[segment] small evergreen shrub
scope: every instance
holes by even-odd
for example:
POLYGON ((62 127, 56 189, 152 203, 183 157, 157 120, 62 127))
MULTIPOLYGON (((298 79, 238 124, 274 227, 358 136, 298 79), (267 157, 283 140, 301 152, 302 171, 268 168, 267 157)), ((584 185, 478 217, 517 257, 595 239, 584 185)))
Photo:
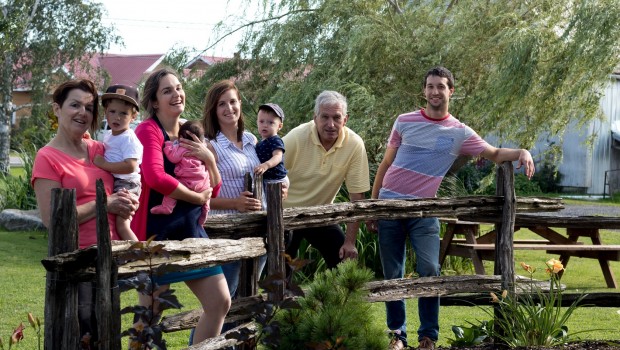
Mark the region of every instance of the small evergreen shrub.
POLYGON ((371 320, 370 304, 363 299, 364 294, 362 287, 374 278, 370 269, 358 267, 357 261, 348 260, 338 265, 336 269, 328 270, 316 275, 315 279, 308 287, 306 296, 298 299, 300 308, 285 309, 276 316, 280 329, 280 344, 276 347, 269 347, 275 349, 382 349, 386 347, 385 335, 381 327, 374 324, 371 320))

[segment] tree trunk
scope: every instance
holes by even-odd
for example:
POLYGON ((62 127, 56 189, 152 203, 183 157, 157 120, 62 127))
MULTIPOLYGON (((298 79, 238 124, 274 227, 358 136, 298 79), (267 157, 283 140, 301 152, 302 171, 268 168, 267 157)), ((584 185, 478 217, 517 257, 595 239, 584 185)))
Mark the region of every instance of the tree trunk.
POLYGON ((4 174, 8 174, 10 169, 10 142, 11 118, 13 111, 12 99, 13 95, 13 57, 9 54, 5 53, 3 61, 0 84, 0 94, 1 98, 0 105, 0 172, 4 174))

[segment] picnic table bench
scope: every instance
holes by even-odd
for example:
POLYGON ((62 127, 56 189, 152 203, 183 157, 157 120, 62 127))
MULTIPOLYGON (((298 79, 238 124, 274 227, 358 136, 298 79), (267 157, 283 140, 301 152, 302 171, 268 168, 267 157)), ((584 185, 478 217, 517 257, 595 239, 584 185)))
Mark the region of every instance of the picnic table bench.
MULTIPOLYGON (((559 254, 559 259, 566 267, 571 257, 589 258, 598 260, 608 288, 619 288, 609 262, 620 261, 620 245, 606 245, 602 242, 599 229, 620 229, 620 217, 578 216, 554 216, 523 214, 517 214, 515 221, 515 232, 522 228, 526 228, 543 238, 541 239, 515 240, 513 245, 515 250, 543 250, 550 254, 559 254), (582 236, 590 239, 591 243, 577 241, 582 236), (553 228, 566 228, 566 234, 561 233, 553 228)), ((476 274, 485 274, 485 270, 482 260, 495 260, 495 246, 496 234, 495 229, 480 236, 480 222, 493 223, 492 218, 487 221, 478 219, 474 222, 452 219, 441 219, 448 225, 440 246, 440 264, 445 261, 446 256, 450 255, 471 258, 476 274), (460 234, 465 238, 454 238, 460 234)))

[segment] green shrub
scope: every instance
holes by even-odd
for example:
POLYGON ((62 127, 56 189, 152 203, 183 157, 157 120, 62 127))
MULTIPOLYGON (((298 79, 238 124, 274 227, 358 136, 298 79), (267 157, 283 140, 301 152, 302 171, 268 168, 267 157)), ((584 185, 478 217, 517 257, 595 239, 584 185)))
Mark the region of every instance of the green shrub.
POLYGON ((36 154, 36 148, 32 145, 26 147, 19 153, 24 163, 24 175, 17 176, 0 174, 0 181, 2 182, 0 186, 0 211, 6 208, 26 210, 37 209, 37 204, 34 190, 30 184, 30 180, 32 175, 32 169, 34 158, 36 154))
POLYGON ((524 174, 516 174, 514 179, 515 183, 515 191, 517 196, 530 196, 537 195, 543 193, 540 186, 538 182, 533 179, 529 180, 524 174))
POLYGON ((456 177, 460 180, 467 193, 472 194, 479 193, 481 189, 483 189, 485 184, 484 179, 492 173, 494 173, 495 164, 494 163, 483 158, 481 158, 473 162, 469 162, 465 165, 456 173, 456 177))
POLYGON ((358 267, 357 261, 348 260, 338 265, 336 269, 328 270, 316 275, 314 281, 308 285, 306 296, 299 299, 300 309, 285 309, 276 316, 281 332, 280 344, 276 349, 302 349, 308 347, 318 349, 384 349, 387 342, 382 327, 372 320, 371 304, 364 300, 364 292, 362 287, 374 278, 370 269, 358 267))
MULTIPOLYGON (((562 308, 562 293, 559 274, 564 268, 560 260, 552 259, 545 263, 547 272, 549 276, 549 291, 544 291, 534 283, 533 275, 536 269, 530 265, 520 262, 521 267, 530 274, 530 284, 527 289, 515 295, 509 295, 506 290, 499 297, 492 292, 491 295, 500 316, 493 321, 500 331, 493 335, 510 347, 551 346, 563 344, 571 340, 568 333, 567 322, 586 295, 582 295, 567 308, 562 308)), ((492 316, 491 310, 488 314, 492 316)))
MULTIPOLYGON (((517 195, 524 196, 538 195, 544 193, 557 193, 561 191, 560 182, 562 178, 562 174, 557 170, 557 166, 553 161, 553 157, 550 156, 539 162, 538 162, 536 171, 531 180, 521 173, 515 173, 515 190, 517 195)), ((495 195, 495 164, 485 159, 480 159, 476 161, 468 163, 457 172, 456 176, 462 184, 462 188, 469 194, 495 195)))
POLYGON ((22 119, 18 128, 14 128, 11 133, 11 150, 21 150, 31 146, 38 148, 40 148, 47 144, 52 137, 57 127, 57 119, 49 107, 49 105, 39 106, 37 105, 33 107, 32 116, 22 119))
POLYGON ((468 321, 469 326, 452 326, 452 330, 455 336, 455 339, 448 338, 448 343, 453 347, 458 347, 473 346, 481 344, 484 342, 489 340, 492 335, 493 325, 493 321, 481 321, 479 326, 468 321))
POLYGON ((557 155, 553 151, 546 154, 544 158, 536 164, 536 171, 532 179, 533 182, 537 183, 543 193, 556 193, 561 191, 560 183, 562 179, 562 174, 559 172, 558 167, 559 162, 556 161, 557 155))

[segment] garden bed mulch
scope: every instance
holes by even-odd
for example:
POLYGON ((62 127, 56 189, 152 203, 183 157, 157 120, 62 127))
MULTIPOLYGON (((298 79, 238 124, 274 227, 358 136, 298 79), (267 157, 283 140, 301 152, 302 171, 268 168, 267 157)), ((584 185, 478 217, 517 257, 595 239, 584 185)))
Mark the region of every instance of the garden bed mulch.
MULTIPOLYGON (((521 347, 510 349, 513 350, 620 350, 620 340, 615 341, 585 341, 549 347, 521 347)), ((494 350, 499 348, 492 344, 485 344, 471 347, 437 347, 436 350, 494 350)))

